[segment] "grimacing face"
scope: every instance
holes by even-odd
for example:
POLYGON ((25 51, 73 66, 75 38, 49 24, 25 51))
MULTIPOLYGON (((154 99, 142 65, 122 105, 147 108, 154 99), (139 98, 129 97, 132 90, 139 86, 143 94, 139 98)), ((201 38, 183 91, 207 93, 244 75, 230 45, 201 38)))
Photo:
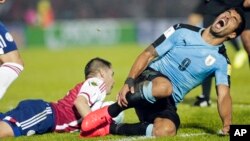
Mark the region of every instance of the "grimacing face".
POLYGON ((230 34, 230 38, 234 36, 232 36, 235 32, 235 35, 236 37, 235 28, 236 30, 242 20, 240 16, 234 9, 231 9, 224 12, 217 17, 214 22, 211 26, 210 30, 213 35, 217 37, 222 37, 229 36, 230 34))

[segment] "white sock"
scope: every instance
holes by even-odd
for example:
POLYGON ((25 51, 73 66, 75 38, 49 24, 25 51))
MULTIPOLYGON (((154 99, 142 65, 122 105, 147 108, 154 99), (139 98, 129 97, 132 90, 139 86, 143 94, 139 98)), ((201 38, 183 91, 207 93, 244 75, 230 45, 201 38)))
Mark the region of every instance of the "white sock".
POLYGON ((10 85, 19 75, 23 70, 23 66, 19 64, 15 63, 5 63, 0 66, 0 99, 2 98, 5 93, 7 89, 10 85))
POLYGON ((153 124, 149 124, 147 128, 146 129, 146 136, 150 137, 151 135, 152 137, 153 129, 153 124))

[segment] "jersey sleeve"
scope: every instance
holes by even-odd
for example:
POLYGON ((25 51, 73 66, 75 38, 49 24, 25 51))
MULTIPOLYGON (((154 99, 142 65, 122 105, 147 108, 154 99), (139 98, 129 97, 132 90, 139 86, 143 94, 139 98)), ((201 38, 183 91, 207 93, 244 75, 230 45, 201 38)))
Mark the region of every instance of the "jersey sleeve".
POLYGON ((216 72, 215 70, 215 74, 216 84, 217 85, 221 84, 226 85, 230 87, 230 81, 231 69, 231 65, 229 64, 226 65, 228 66, 223 65, 222 64, 216 72))
POLYGON ((152 43, 152 44, 156 50, 157 54, 160 56, 164 55, 167 52, 174 46, 177 41, 179 37, 178 36, 178 31, 177 33, 176 28, 177 26, 177 29, 179 24, 178 24, 176 25, 175 25, 166 30, 159 38, 152 43))
POLYGON ((83 84, 78 95, 79 96, 84 96, 87 100, 89 105, 91 106, 95 103, 99 101, 103 101, 105 99, 106 95, 106 90, 104 81, 103 81, 99 79, 93 78, 89 78, 91 79, 87 79, 83 84))

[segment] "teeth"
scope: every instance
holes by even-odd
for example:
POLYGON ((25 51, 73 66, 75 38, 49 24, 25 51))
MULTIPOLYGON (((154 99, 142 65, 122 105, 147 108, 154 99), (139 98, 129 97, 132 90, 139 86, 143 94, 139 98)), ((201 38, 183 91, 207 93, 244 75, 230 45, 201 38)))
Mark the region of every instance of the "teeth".
POLYGON ((224 25, 225 25, 226 22, 223 18, 222 20, 224 25))

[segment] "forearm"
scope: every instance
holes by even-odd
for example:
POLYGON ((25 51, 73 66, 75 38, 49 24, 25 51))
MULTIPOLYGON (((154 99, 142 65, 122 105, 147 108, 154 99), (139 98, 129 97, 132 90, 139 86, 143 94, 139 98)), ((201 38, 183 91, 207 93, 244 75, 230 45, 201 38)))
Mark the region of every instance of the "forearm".
POLYGON ((250 0, 244 0, 243 6, 246 8, 250 8, 250 0))
POLYGON ((135 61, 129 73, 128 77, 135 78, 137 78, 149 64, 154 58, 155 58, 156 54, 154 47, 151 45, 140 54, 135 61))
POLYGON ((229 131, 229 126, 231 125, 232 119, 232 103, 231 96, 229 95, 225 95, 224 97, 218 100, 218 108, 219 114, 223 123, 223 126, 224 130, 228 130, 226 131, 224 132, 227 132, 229 131))
POLYGON ((91 110, 85 98, 81 96, 78 96, 74 103, 75 106, 78 112, 83 119, 87 114, 91 112, 91 110))

